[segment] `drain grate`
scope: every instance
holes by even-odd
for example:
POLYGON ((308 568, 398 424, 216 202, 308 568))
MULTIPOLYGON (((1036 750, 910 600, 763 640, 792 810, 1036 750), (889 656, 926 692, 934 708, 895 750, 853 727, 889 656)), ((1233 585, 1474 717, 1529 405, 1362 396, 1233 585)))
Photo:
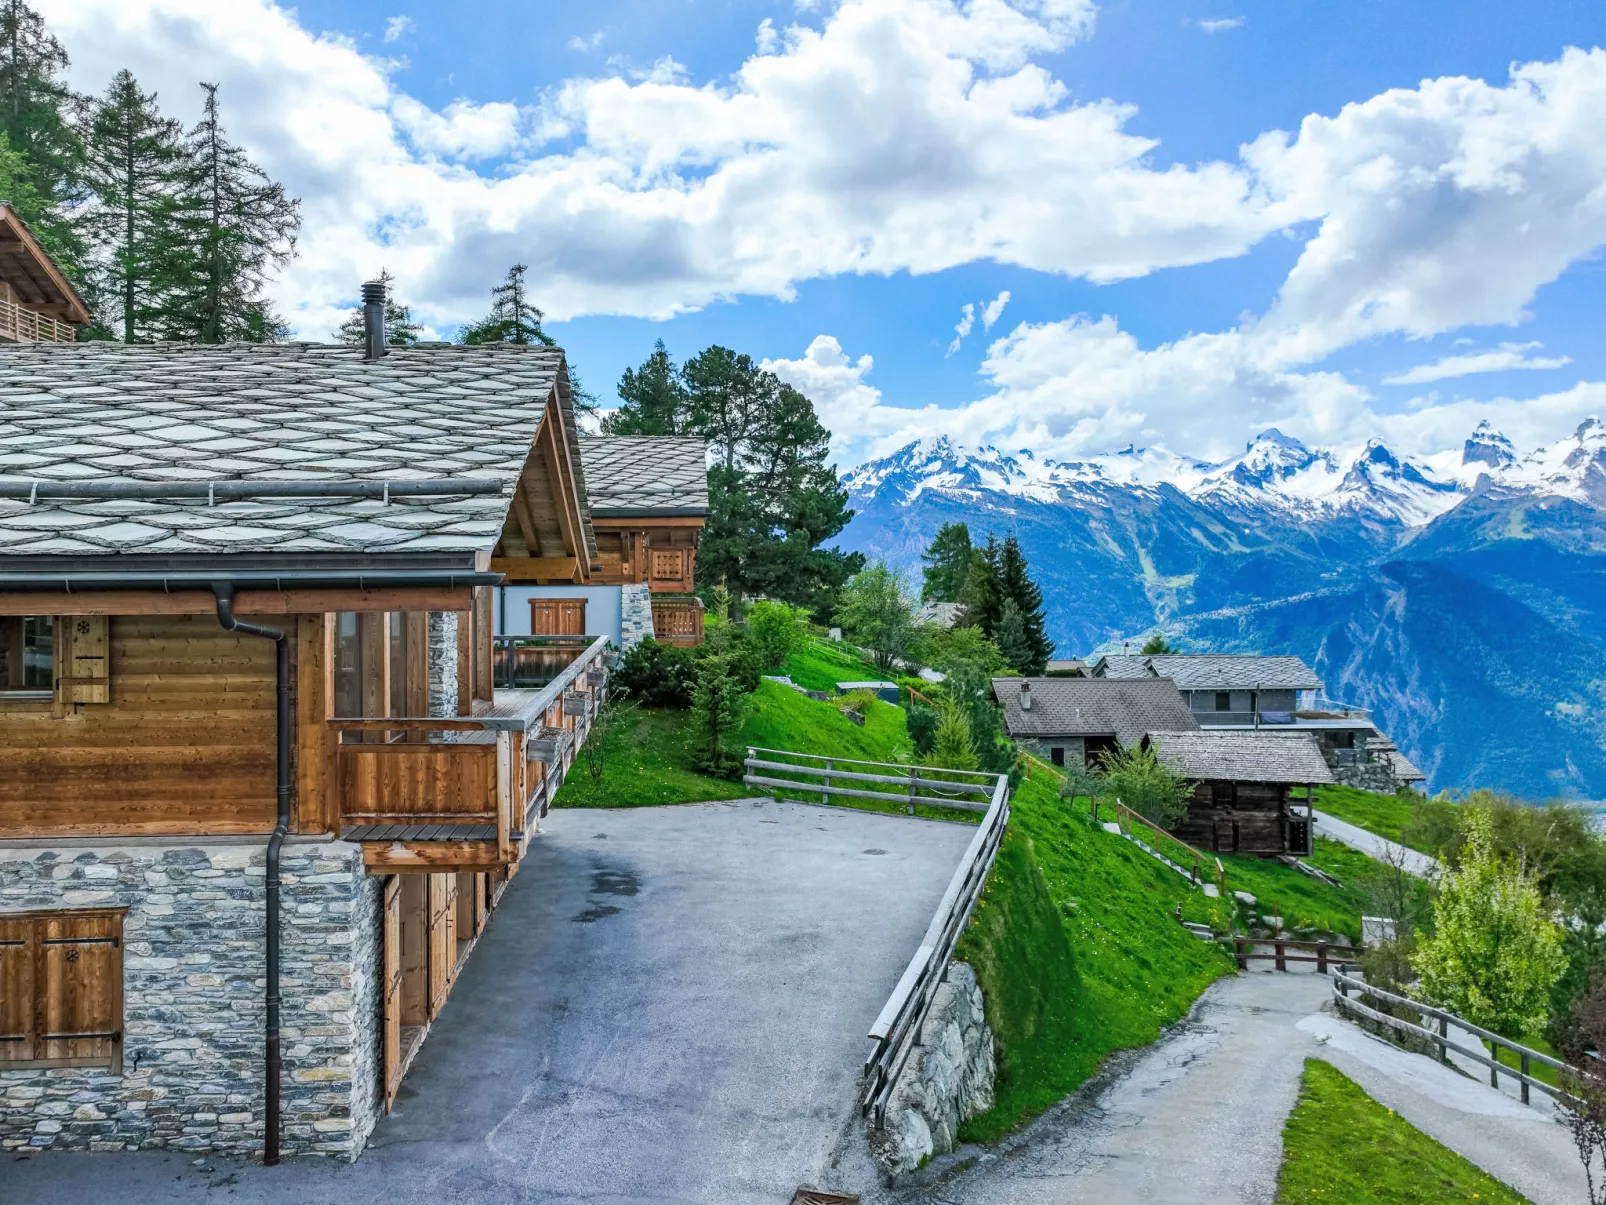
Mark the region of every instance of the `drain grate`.
POLYGON ((790 1205, 859 1205, 861 1198, 856 1194, 844 1194, 799 1187, 790 1205))

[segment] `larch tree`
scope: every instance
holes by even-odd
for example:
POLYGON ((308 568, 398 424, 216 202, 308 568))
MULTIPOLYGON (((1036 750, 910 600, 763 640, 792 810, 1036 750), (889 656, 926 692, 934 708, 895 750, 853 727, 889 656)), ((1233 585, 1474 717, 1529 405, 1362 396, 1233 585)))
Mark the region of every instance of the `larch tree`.
POLYGON ((231 341, 272 342, 284 339, 287 330, 263 294, 271 272, 293 260, 300 221, 299 203, 226 137, 220 118, 217 84, 201 83, 206 95, 202 118, 187 136, 188 161, 182 190, 169 215, 176 236, 161 271, 165 298, 160 319, 163 337, 209 343, 231 341))
MULTIPOLYGON (((421 325, 412 321, 410 308, 396 299, 393 274, 382 268, 378 279, 385 286, 384 329, 384 342, 390 347, 405 347, 417 342, 424 329, 421 325)), ((352 309, 337 329, 337 337, 340 342, 350 345, 363 345, 366 338, 366 321, 363 306, 357 306, 352 309)))
POLYGON ((181 124, 158 113, 155 93, 142 93, 133 74, 124 69, 114 77, 103 99, 96 102, 87 127, 85 181, 98 200, 83 219, 83 230, 97 253, 91 271, 92 291, 109 332, 128 344, 150 340, 161 311, 161 265, 182 253, 173 243, 172 209, 183 178, 186 157, 181 124))
POLYGON ((462 328, 460 341, 465 344, 555 345, 555 341, 542 329, 543 311, 530 302, 524 278, 528 268, 523 264, 513 264, 502 283, 491 288, 492 308, 485 317, 462 328))

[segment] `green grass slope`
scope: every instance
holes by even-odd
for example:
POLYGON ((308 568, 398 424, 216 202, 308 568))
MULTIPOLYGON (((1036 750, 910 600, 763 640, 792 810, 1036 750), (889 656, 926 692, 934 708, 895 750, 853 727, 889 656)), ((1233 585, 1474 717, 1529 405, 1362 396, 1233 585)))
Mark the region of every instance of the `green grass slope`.
POLYGON ((1358 1085, 1324 1061, 1307 1059, 1299 1099, 1284 1128, 1284 1160, 1279 1177, 1278 1205, 1303 1205, 1312 1201, 1330 1205, 1450 1205, 1477 1201, 1486 1205, 1527 1205, 1527 1199, 1424 1134, 1365 1094, 1358 1085))
POLYGON ((1323 812, 1389 839, 1429 853, 1433 852, 1411 843, 1402 833, 1412 818, 1412 802, 1410 798, 1398 795, 1382 795, 1350 787, 1334 785, 1316 788, 1316 808, 1323 812))
POLYGON ((846 645, 811 637, 802 648, 788 657, 778 673, 790 677, 798 686, 817 691, 834 691, 838 682, 889 680, 891 676, 861 658, 846 645))

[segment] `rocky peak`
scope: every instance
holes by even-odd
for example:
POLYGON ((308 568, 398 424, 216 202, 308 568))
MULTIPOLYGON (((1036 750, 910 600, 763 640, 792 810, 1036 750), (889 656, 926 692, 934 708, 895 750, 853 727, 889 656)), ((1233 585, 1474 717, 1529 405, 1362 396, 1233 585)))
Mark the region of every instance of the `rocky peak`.
POLYGON ((1487 420, 1482 420, 1465 443, 1461 461, 1463 465, 1481 464, 1497 471, 1509 468, 1516 464, 1518 459, 1513 444, 1487 420))

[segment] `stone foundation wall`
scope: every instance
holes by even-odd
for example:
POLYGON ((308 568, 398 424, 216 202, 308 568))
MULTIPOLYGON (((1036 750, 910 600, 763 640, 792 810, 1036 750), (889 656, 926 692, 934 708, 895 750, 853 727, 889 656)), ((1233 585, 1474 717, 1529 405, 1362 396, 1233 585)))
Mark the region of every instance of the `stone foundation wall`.
POLYGON ((428 616, 428 645, 429 715, 433 717, 457 715, 458 665, 457 638, 458 616, 457 612, 431 612, 428 616))
POLYGON ((984 999, 971 966, 957 961, 950 966, 947 981, 940 985, 920 1037, 920 1047, 912 1054, 890 1097, 884 1129, 871 1138, 877 1160, 893 1174, 916 1169, 932 1156, 954 1150, 960 1122, 992 1107, 995 1071, 994 1038, 985 1020, 984 999))
POLYGON ((621 649, 627 651, 643 640, 655 636, 651 604, 651 589, 647 584, 626 584, 621 587, 621 649))
MULTIPOLYGON (((0 847, 0 911, 124 906, 124 1072, 69 1068, 0 1070, 0 1149, 153 1149, 250 1154, 262 1148, 264 1094, 265 842, 230 842, 170 845, 140 842, 0 847)), ((379 1004, 381 880, 365 875, 359 846, 343 843, 287 843, 281 859, 283 935, 281 968, 284 1150, 356 1158, 376 1120, 380 1095, 379 1004)))

